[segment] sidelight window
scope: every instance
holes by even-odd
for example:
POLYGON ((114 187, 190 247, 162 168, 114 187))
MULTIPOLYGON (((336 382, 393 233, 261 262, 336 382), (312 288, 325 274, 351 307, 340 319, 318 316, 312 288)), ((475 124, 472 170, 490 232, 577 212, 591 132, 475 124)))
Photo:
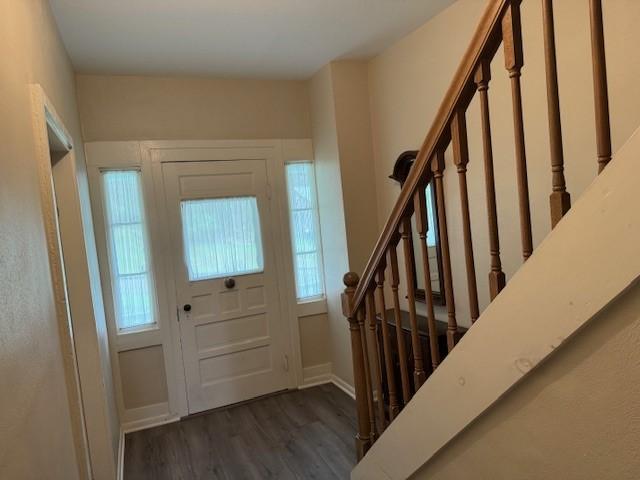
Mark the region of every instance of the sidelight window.
POLYGON ((322 258, 316 190, 313 162, 294 162, 286 165, 287 189, 288 193, 290 224, 294 263, 297 296, 298 300, 309 300, 324 297, 324 286, 322 268, 322 258))
POLYGON ((144 211, 144 206, 140 170, 120 170, 118 171, 104 171, 102 175, 110 267, 116 319, 119 330, 123 330, 156 324, 154 307, 153 282, 150 267, 150 259, 144 211))

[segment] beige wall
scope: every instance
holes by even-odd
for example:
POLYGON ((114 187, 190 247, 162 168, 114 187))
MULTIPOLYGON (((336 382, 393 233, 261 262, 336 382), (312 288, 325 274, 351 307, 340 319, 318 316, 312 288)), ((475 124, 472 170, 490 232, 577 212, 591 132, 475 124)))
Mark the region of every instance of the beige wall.
POLYGON ((314 143, 325 270, 325 279, 328 299, 331 352, 333 373, 352 385, 352 363, 348 324, 341 310, 340 295, 344 289, 342 278, 347 271, 362 273, 377 238, 377 227, 375 181, 372 158, 372 142, 370 117, 367 63, 356 61, 337 61, 329 64, 314 75, 310 82, 312 129, 314 143))
MULTIPOLYGON (((399 188, 395 182, 387 178, 399 153, 406 149, 419 148, 472 35, 486 2, 479 0, 460 0, 371 61, 369 73, 379 227, 383 226, 399 194, 399 188)), ((588 3, 580 0, 555 1, 560 88, 568 187, 574 201, 595 177, 596 165, 588 3)), ((551 188, 541 14, 540 2, 525 0, 523 4, 523 20, 525 64, 522 80, 534 244, 538 245, 550 230, 548 199, 551 188)), ((640 17, 640 3, 632 0, 610 0, 604 2, 604 8, 611 100, 614 151, 618 149, 640 123, 640 59, 627 53, 640 39, 637 28, 640 17)), ((521 265, 519 221, 515 178, 513 132, 510 88, 503 64, 503 55, 500 51, 493 63, 490 95, 501 246, 504 269, 509 279, 521 265)), ((487 275, 490 269, 478 102, 471 103, 467 116, 471 158, 468 172, 470 204, 477 277, 481 308, 488 304, 487 275)), ((448 220, 452 252, 458 323, 469 324, 469 315, 462 241, 462 233, 457 175, 448 151, 445 176, 448 220)))
POLYGON ((328 318, 326 314, 314 315, 299 317, 300 339, 303 368, 326 364, 331 362, 331 355, 328 347, 330 344, 328 318))
POLYGON ((315 154, 326 283, 328 301, 331 351, 333 373, 352 385, 352 365, 348 325, 342 313, 340 295, 344 289, 342 278, 347 271, 362 273, 372 247, 375 242, 377 227, 374 175, 371 163, 372 154, 367 71, 367 63, 352 61, 331 62, 317 73, 310 81, 312 128, 315 154))
POLYGON ((122 385, 122 392, 124 407, 130 409, 166 402, 168 398, 167 384, 162 345, 157 345, 144 348, 120 352, 118 355, 122 385))
POLYGON ((318 190, 318 200, 321 229, 326 293, 327 297, 329 334, 331 358, 333 373, 351 384, 353 378, 348 329, 341 311, 340 294, 343 289, 342 277, 349 268, 341 175, 341 169, 338 142, 331 65, 327 65, 312 77, 309 86, 316 175, 318 190))
POLYGON ((438 454, 412 478, 435 480, 455 480, 466 478, 481 480, 507 479, 516 480, 560 479, 567 480, 636 480, 640 471, 638 405, 640 393, 640 284, 636 284, 612 305, 591 321, 579 334, 528 377, 526 381, 509 393, 438 454))
POLYGON ((331 67, 336 124, 344 202, 344 212, 346 224, 349 266, 351 270, 361 275, 377 238, 377 211, 370 114, 367 63, 355 61, 339 61, 331 63, 331 67))
POLYGON ((168 77, 104 76, 78 75, 77 82, 79 107, 85 141, 131 140, 246 139, 281 138, 310 138, 310 129, 307 85, 304 81, 250 80, 183 77, 168 77))
MULTIPOLYGON (((59 37, 47 2, 38 0, 13 1, 1 0, 0 5, 0 53, 3 59, 0 75, 2 114, 0 121, 0 161, 3 165, 0 180, 0 264, 0 302, 1 306, 0 333, 2 344, 0 351, 0 426, 0 477, 20 479, 70 479, 79 478, 63 364, 60 338, 55 313, 39 194, 30 90, 30 83, 40 83, 78 146, 83 145, 77 113, 73 71, 59 37)), ((100 451, 97 446, 91 460, 101 457, 93 466, 95 478, 108 478, 100 468, 107 463, 115 464, 115 451, 100 451)), ((96 338, 100 333, 95 324, 94 313, 89 310, 87 317, 73 319, 75 327, 80 324, 96 338)), ((98 363, 93 379, 107 389, 111 381, 107 365, 98 363)), ((118 421, 111 413, 103 411, 104 432, 118 421)), ((76 175, 82 177, 82 148, 76 152, 76 175)), ((113 438, 101 438, 102 446, 108 450, 113 438)), ((75 258, 74 252, 64 252, 86 266, 87 259, 75 258)))

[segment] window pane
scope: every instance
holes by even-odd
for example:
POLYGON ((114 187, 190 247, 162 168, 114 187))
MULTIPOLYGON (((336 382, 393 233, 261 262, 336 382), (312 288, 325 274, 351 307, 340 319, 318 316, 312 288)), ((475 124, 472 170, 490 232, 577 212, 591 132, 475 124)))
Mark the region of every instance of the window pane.
POLYGON ((119 321, 119 328, 124 329, 145 325, 150 323, 152 309, 151 300, 151 293, 149 289, 149 284, 146 273, 138 275, 117 277, 117 289, 120 293, 120 297, 121 301, 120 308, 121 313, 119 321))
POLYGON ((144 244, 143 224, 117 224, 112 227, 113 244, 117 275, 123 275, 146 272, 146 258, 144 244))
POLYGON ((319 263, 319 256, 317 252, 311 253, 296 254, 296 281, 298 298, 302 299, 319 296, 323 293, 322 280, 320 276, 320 271, 318 267, 319 263))
POLYGON ((292 211, 291 213, 294 242, 295 253, 311 252, 317 250, 317 237, 315 213, 313 210, 303 210, 299 211, 292 211))
POLYGON ((109 216, 110 224, 133 223, 142 223, 142 206, 141 192, 139 184, 139 172, 135 171, 111 171, 104 173, 105 189, 107 193, 106 198, 107 209, 109 216))
POLYGON ((309 163, 292 163, 287 166, 287 173, 289 189, 290 206, 292 210, 314 208, 314 186, 310 181, 312 173, 312 165, 309 163))
POLYGON ((263 271, 263 254, 258 209, 255 196, 182 201, 181 206, 185 260, 190 281, 194 281, 263 271))
POLYGON ((291 163, 286 166, 287 183, 289 203, 292 244, 294 256, 294 264, 297 296, 299 300, 322 296, 324 292, 321 263, 320 235, 318 224, 318 214, 315 195, 315 182, 313 174, 313 164, 309 162, 301 162, 299 163, 291 163))
POLYGON ((139 171, 108 171, 103 174, 107 231, 109 246, 110 267, 112 280, 116 319, 119 330, 155 324, 152 278, 149 271, 148 248, 145 231, 144 208, 139 171))

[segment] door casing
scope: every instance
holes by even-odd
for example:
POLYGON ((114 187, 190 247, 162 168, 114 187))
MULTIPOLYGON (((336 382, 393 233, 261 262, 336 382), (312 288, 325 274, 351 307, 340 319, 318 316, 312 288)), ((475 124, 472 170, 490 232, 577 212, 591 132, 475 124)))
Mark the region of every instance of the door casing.
POLYGON ((281 311, 274 232, 279 227, 274 221, 266 174, 266 165, 263 159, 246 159, 178 162, 174 159, 190 155, 193 151, 176 149, 166 153, 174 161, 162 163, 165 196, 167 225, 170 229, 173 265, 172 278, 176 285, 176 295, 181 336, 182 361, 187 382, 189 414, 226 405, 287 388, 290 378, 287 360, 290 356, 290 334, 286 317, 281 311), (256 200, 260 238, 264 267, 259 271, 227 275, 235 278, 235 286, 225 286, 225 278, 221 277, 190 281, 184 258, 183 219, 179 207, 183 200, 217 199, 250 196, 256 200), (208 374, 217 377, 209 383, 202 381, 202 367, 213 362, 219 366, 206 368, 208 374), (240 336, 217 342, 212 336, 211 329, 223 335, 240 336), (243 365, 248 369, 231 374, 236 365, 243 365), (194 305, 188 313, 181 307, 186 304, 194 305))
POLYGON ((298 305, 296 297, 285 176, 285 164, 290 161, 313 160, 313 148, 311 139, 263 139, 259 140, 205 140, 99 141, 86 143, 85 148, 91 188, 92 205, 101 270, 116 395, 124 432, 132 431, 172 421, 188 414, 185 377, 182 365, 179 330, 171 261, 167 262, 170 245, 161 213, 164 200, 163 188, 155 187, 162 184, 162 153, 174 149, 215 149, 220 160, 228 159, 230 150, 241 151, 244 157, 265 159, 272 199, 272 214, 279 227, 274 233, 276 238, 277 271, 281 310, 288 321, 290 336, 290 376, 289 389, 304 385, 299 324, 299 316, 326 313, 326 300, 298 305), (129 334, 118 334, 112 311, 108 264, 104 242, 104 229, 99 186, 101 169, 137 168, 141 170, 155 281, 158 294, 158 324, 156 328, 129 334), (168 402, 139 408, 126 409, 123 401, 122 380, 118 356, 120 352, 162 345, 168 392, 168 402))
MULTIPOLYGON (((286 214, 286 187, 284 183, 284 168, 283 141, 279 140, 259 141, 244 140, 240 141, 150 141, 141 143, 142 159, 150 164, 153 174, 154 198, 159 211, 166 212, 167 208, 164 190, 162 163, 168 161, 226 161, 244 159, 265 160, 268 188, 271 204, 269 221, 281 228, 273 228, 275 258, 286 260, 276 262, 277 266, 276 272, 279 300, 282 314, 287 317, 289 329, 288 341, 290 358, 289 381, 288 388, 294 388, 302 383, 302 367, 299 330, 297 315, 288 218, 286 214), (189 154, 178 159, 171 155, 171 149, 190 150, 189 154)), ((186 380, 183 368, 179 326, 177 319, 178 306, 171 256, 162 254, 162 265, 157 265, 164 279, 166 303, 165 307, 171 339, 172 374, 174 379, 169 379, 169 370, 167 373, 169 389, 173 391, 173 399, 170 391, 170 403, 172 411, 181 417, 188 414, 186 380)), ((166 215, 159 215, 156 220, 158 231, 154 248, 159 248, 161 252, 169 252, 171 248, 169 227, 166 215)), ((302 155, 298 159, 309 158, 310 148, 296 148, 295 143, 293 148, 289 148, 289 155, 294 155, 297 150, 302 155)))

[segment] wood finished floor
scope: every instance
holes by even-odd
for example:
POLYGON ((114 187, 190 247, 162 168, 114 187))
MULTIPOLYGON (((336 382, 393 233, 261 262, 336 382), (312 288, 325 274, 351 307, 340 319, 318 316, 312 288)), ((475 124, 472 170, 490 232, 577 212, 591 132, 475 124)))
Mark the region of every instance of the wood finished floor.
POLYGON ((348 479, 356 459, 354 440, 356 429, 355 402, 335 386, 328 384, 303 390, 289 391, 187 418, 178 422, 128 434, 125 441, 124 480, 269 479, 348 479))

